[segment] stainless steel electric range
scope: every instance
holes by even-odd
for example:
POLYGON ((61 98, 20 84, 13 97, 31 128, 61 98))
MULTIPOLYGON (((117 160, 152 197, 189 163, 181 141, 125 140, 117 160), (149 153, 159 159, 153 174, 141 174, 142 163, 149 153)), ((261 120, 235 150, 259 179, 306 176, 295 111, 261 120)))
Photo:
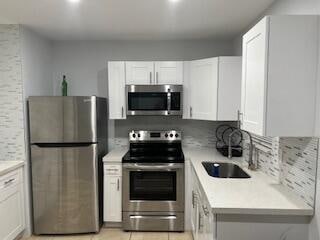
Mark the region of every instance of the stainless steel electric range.
POLYGON ((185 187, 184 174, 184 157, 181 145, 181 133, 173 130, 171 131, 131 131, 129 135, 130 149, 123 158, 123 196, 122 200, 123 216, 123 229, 127 231, 184 231, 184 212, 185 200, 184 191, 185 187))

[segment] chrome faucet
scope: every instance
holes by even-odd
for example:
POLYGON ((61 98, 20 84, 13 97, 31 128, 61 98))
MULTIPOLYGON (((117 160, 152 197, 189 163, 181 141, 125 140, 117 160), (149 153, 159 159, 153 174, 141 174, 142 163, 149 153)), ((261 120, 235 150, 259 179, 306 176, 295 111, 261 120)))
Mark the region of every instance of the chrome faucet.
POLYGON ((257 167, 253 160, 253 149, 254 147, 251 134, 247 131, 243 130, 239 128, 234 129, 229 135, 228 142, 228 158, 231 159, 232 157, 232 152, 231 139, 233 135, 237 132, 241 132, 246 133, 249 137, 250 144, 249 151, 248 169, 252 170, 256 170, 257 168, 257 167))

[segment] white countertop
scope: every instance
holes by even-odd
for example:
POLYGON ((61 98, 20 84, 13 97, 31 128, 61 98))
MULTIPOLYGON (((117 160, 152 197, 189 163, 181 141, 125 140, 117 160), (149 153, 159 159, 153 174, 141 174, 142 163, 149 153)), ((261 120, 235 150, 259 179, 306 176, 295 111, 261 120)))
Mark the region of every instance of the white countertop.
POLYGON ((193 166, 204 191, 214 213, 221 214, 250 214, 273 215, 313 215, 313 209, 304 202, 295 194, 260 171, 254 171, 248 170, 247 165, 242 160, 242 158, 233 158, 232 162, 237 164, 252 177, 248 179, 223 179, 210 177, 202 165, 202 161, 230 162, 230 160, 223 156, 215 150, 211 149, 200 149, 184 148, 185 158, 191 160, 192 166, 193 166))
MULTIPOLYGON (((242 158, 233 158, 232 161, 218 153, 215 149, 201 148, 192 148, 184 147, 183 150, 186 160, 190 160, 205 194, 211 206, 213 212, 219 214, 250 214, 273 215, 313 215, 314 210, 304 202, 294 193, 272 179, 260 171, 254 171, 248 170, 247 165, 243 163, 242 158), (202 161, 228 162, 232 162, 237 164, 252 177, 248 179, 226 179, 210 177, 202 165, 202 161)), ((108 153, 103 159, 104 162, 121 162, 122 158, 128 150, 128 148, 116 148, 108 153)))
POLYGON ((20 167, 24 165, 24 162, 22 161, 0 161, 0 176, 1 176, 20 167))
POLYGON ((109 162, 116 163, 114 162, 121 163, 122 161, 122 157, 127 153, 128 149, 129 148, 116 148, 112 150, 111 150, 107 155, 103 157, 103 162, 109 162))

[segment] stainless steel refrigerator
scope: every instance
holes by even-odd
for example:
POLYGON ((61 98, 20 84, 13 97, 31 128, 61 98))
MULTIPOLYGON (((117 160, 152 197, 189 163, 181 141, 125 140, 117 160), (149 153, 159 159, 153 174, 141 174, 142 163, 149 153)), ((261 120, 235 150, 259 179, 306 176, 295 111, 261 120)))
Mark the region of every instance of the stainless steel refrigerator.
POLYGON ((107 152, 107 100, 93 96, 87 97, 29 97, 28 102, 31 163, 32 179, 33 217, 34 234, 65 234, 98 232, 102 223, 103 208, 102 210, 103 174, 102 158, 107 152))

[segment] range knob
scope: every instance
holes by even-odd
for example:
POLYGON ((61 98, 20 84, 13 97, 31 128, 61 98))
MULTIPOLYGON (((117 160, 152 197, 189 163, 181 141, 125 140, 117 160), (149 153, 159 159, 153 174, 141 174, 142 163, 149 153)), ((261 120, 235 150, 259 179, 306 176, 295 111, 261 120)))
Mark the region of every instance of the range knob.
POLYGON ((168 134, 166 133, 165 132, 165 137, 168 138, 168 134))
POLYGON ((177 138, 180 136, 176 133, 175 136, 177 138))
POLYGON ((170 137, 172 138, 174 136, 171 132, 170 137))
POLYGON ((133 133, 132 136, 134 138, 136 138, 136 134, 133 133))

